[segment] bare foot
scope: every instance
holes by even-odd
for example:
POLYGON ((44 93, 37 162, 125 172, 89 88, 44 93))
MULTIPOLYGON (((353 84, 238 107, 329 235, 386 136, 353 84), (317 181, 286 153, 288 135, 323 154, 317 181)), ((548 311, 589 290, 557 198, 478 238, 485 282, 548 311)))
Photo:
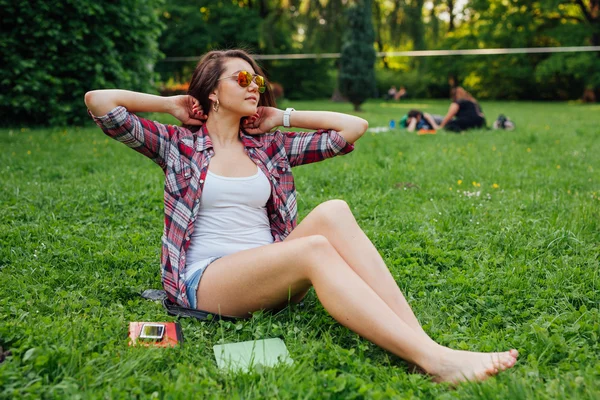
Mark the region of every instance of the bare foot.
POLYGON ((441 355, 433 366, 427 369, 436 382, 449 382, 454 384, 465 381, 481 381, 499 373, 514 366, 518 357, 518 352, 514 349, 506 352, 494 353, 480 353, 447 349, 443 349, 441 355))
POLYGON ((413 374, 428 375, 426 371, 422 368, 416 364, 406 361, 405 362, 407 366, 407 369, 409 373, 413 374))

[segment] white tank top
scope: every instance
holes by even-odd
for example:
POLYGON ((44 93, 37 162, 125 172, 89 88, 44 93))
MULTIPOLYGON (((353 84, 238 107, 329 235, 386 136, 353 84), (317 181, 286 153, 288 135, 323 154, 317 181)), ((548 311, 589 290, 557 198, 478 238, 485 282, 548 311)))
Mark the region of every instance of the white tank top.
POLYGON ((268 179, 258 167, 258 172, 254 176, 237 178, 220 176, 208 171, 202 192, 199 211, 195 223, 190 245, 187 252, 186 266, 210 257, 219 257, 232 254, 240 251, 274 243, 267 214, 266 205, 271 193, 271 186, 268 179))

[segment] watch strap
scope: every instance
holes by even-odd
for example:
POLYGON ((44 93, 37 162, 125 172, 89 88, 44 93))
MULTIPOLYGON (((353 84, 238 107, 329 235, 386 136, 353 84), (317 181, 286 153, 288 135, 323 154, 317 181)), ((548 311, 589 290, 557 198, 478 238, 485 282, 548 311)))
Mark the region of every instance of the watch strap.
POLYGON ((290 116, 292 111, 296 111, 295 110, 294 108, 286 108, 283 115, 283 126, 287 128, 291 127, 290 122, 290 116))

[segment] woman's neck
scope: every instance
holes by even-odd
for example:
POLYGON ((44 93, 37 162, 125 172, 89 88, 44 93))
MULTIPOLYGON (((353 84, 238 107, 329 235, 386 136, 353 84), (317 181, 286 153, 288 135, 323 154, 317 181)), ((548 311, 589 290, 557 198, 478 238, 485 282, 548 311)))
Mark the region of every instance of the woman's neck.
POLYGON ((240 121, 240 117, 232 114, 227 115, 223 113, 217 116, 215 112, 210 114, 206 122, 206 126, 213 145, 220 146, 228 146, 233 144, 239 142, 240 121))

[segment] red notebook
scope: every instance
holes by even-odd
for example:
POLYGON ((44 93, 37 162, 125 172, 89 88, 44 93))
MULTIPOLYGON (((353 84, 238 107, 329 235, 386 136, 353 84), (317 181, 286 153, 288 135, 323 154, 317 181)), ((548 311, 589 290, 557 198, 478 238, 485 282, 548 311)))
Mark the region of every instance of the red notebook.
POLYGON ((132 346, 139 345, 147 347, 174 347, 183 342, 183 335, 179 322, 130 322, 129 327, 129 339, 130 337, 129 345, 132 346), (155 325, 157 324, 164 325, 164 334, 162 339, 140 339, 139 337, 144 324, 151 324, 155 325))

